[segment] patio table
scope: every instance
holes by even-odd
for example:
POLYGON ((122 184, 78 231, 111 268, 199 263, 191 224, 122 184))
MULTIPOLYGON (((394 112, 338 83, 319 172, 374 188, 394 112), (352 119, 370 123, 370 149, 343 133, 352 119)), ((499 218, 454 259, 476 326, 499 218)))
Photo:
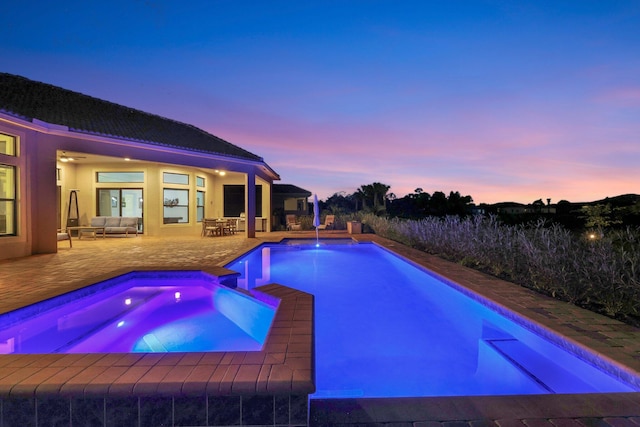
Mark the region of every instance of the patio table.
POLYGON ((102 238, 106 237, 105 236, 105 227, 93 226, 73 226, 71 227, 67 227, 67 230, 72 231, 77 231, 77 236, 79 240, 84 233, 91 234, 95 241, 97 235, 101 230, 102 238))

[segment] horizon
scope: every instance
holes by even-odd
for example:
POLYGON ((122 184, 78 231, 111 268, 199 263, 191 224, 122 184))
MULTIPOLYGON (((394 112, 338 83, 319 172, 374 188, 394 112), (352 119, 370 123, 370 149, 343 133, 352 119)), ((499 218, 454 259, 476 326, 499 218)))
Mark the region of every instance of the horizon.
MULTIPOLYGON (((552 206, 556 205, 560 202, 568 202, 572 204, 586 204, 604 201, 607 199, 613 199, 626 196, 634 196, 640 198, 640 194, 636 193, 625 193, 623 194, 610 195, 599 199, 589 200, 578 200, 558 199, 556 202, 551 199, 550 204, 552 206)), ((512 200, 505 200, 489 203, 472 201, 471 203, 476 206, 483 205, 493 205, 497 204, 510 203, 526 205, 530 205, 537 200, 542 200, 546 206, 547 204, 547 198, 540 198, 527 202, 520 202, 512 200)), ((353 194, 357 191, 345 192, 344 196, 348 196, 353 194)), ((318 201, 326 203, 328 198, 321 199, 319 196, 318 201)), ((309 203, 312 203, 313 195, 307 198, 309 203)), ((424 191, 426 193, 432 196, 434 192, 424 191)), ((448 197, 450 192, 443 192, 448 197)), ((462 194, 460 196, 466 196, 468 195, 462 194)))
POLYGON ((538 199, 581 202, 640 192, 637 166, 640 162, 640 3, 634 0, 553 2, 549 0, 512 3, 483 0, 446 2, 330 1, 321 5, 286 1, 192 2, 181 4, 166 1, 132 2, 121 0, 99 5, 73 0, 60 5, 36 0, 28 10, 16 2, 5 5, 0 54, 6 59, 3 71, 190 124, 260 156, 282 177, 279 183, 297 185, 324 200, 339 192, 350 194, 370 182, 384 182, 399 199, 420 187, 427 193, 456 191, 472 197, 476 205, 510 201, 527 204, 538 199))

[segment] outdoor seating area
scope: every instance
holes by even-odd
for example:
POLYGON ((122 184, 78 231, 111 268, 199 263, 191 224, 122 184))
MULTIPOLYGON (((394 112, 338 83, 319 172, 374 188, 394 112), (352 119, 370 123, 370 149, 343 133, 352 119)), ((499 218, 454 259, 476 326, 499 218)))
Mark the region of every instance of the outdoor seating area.
POLYGON ((234 235, 238 232, 238 219, 226 219, 220 218, 222 219, 202 219, 202 229, 201 236, 204 237, 227 236, 234 235))
POLYGON ((99 217, 92 217, 90 226, 96 228, 103 228, 103 234, 123 234, 127 235, 132 234, 138 235, 138 217, 123 217, 97 216, 99 217))

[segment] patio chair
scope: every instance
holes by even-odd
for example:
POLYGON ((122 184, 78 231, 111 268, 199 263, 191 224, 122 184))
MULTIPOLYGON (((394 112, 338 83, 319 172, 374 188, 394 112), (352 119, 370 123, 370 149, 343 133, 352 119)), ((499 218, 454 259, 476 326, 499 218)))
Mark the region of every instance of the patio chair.
POLYGON ((335 215, 327 215, 325 218, 324 224, 320 225, 316 228, 320 230, 325 229, 333 229, 335 220, 335 215))
POLYGON ((295 230, 301 230, 301 224, 298 220, 296 215, 291 214, 287 214, 289 215, 286 215, 286 228, 288 231, 295 230))
POLYGON ((228 219, 222 229, 223 234, 225 235, 229 235, 236 234, 237 232, 237 219, 228 219))
POLYGON ((72 248, 72 242, 70 232, 67 230, 63 231, 59 229, 58 228, 57 237, 57 241, 59 241, 68 240, 70 248, 72 248))
POLYGON ((221 235, 222 231, 219 221, 215 219, 202 219, 202 230, 201 234, 204 238, 206 236, 210 236, 221 235))

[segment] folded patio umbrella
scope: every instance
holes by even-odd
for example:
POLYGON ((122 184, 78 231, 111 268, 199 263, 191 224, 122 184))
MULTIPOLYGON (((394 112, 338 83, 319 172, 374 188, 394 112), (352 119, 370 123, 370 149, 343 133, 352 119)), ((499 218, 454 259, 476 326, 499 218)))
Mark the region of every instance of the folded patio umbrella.
POLYGON ((320 216, 318 202, 317 194, 314 194, 314 213, 313 224, 315 228, 316 234, 316 236, 317 244, 319 239, 318 232, 318 227, 320 224, 320 216))

